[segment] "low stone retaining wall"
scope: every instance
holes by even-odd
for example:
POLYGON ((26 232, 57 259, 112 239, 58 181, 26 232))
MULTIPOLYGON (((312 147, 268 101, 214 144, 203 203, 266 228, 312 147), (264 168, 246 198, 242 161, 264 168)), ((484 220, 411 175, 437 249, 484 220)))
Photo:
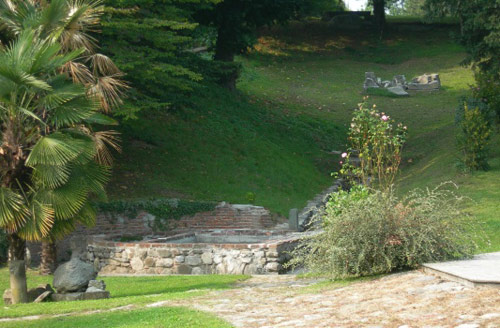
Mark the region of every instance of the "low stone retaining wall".
POLYGON ((127 243, 104 241, 94 241, 88 245, 88 260, 94 263, 101 274, 272 274, 276 274, 283 271, 283 264, 290 259, 288 252, 295 247, 299 237, 295 235, 284 237, 278 240, 269 240, 265 243, 245 244, 174 243, 152 242, 127 243))

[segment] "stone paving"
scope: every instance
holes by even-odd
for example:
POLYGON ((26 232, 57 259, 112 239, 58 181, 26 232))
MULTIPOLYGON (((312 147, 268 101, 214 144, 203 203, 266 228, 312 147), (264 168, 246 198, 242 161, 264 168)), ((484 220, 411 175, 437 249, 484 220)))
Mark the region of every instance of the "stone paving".
POLYGON ((493 328, 500 327, 500 289, 489 287, 467 287, 459 283, 445 280, 435 276, 417 271, 390 275, 376 280, 359 282, 343 288, 323 287, 319 290, 313 287, 306 287, 318 281, 298 280, 293 276, 255 276, 234 289, 223 291, 215 291, 201 297, 187 301, 173 302, 166 302, 160 306, 184 305, 212 313, 228 321, 236 327, 255 328, 285 327, 289 328, 302 327, 398 327, 402 328, 417 327, 446 327, 469 328, 484 327, 493 328))
POLYGON ((500 252, 476 255, 473 259, 467 260, 424 264, 423 267, 427 270, 432 270, 437 274, 449 278, 464 282, 465 283, 469 282, 471 286, 482 284, 490 284, 500 286, 500 252))

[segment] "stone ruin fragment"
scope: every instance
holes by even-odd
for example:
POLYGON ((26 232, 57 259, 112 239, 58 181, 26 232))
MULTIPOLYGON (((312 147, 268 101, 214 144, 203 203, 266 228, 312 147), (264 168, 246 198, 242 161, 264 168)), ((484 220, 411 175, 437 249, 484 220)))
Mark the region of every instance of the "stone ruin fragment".
POLYGON ((381 78, 377 77, 374 72, 365 72, 365 80, 363 86, 364 90, 372 88, 383 88, 392 93, 399 96, 409 96, 407 90, 424 91, 430 91, 439 90, 441 86, 440 79, 438 74, 434 74, 418 76, 408 83, 404 75, 395 75, 391 81, 387 80, 381 80, 381 78))

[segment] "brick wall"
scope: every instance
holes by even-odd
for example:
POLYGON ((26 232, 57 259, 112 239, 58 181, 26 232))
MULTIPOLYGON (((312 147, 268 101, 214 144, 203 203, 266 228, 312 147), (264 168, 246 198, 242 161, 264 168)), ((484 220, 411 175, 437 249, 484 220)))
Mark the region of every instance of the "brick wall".
MULTIPOLYGON (((192 216, 187 216, 180 219, 170 222, 169 230, 158 234, 167 235, 171 235, 183 232, 197 230, 224 229, 269 229, 276 225, 270 212, 266 209, 262 207, 249 205, 234 205, 222 202, 212 211, 198 213, 192 216)), ((146 236, 155 234, 152 228, 154 220, 154 216, 145 212, 141 212, 135 217, 130 217, 119 215, 112 215, 98 214, 95 227, 89 228, 79 226, 74 232, 58 243, 57 249, 59 262, 69 259, 69 239, 73 236, 98 236, 105 239, 115 238, 123 236, 146 236)), ((40 245, 31 243, 27 245, 30 250, 33 264, 38 264, 40 256, 40 245)))

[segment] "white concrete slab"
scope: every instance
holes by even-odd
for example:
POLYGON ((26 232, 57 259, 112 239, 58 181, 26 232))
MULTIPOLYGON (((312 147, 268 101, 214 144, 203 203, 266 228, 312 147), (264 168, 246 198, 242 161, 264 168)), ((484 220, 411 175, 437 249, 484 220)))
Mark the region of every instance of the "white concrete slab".
POLYGON ((476 284, 500 284, 500 252, 488 253, 477 255, 473 259, 467 260, 455 261, 436 263, 427 263, 423 265, 424 269, 430 269, 443 274, 452 276, 469 281, 476 284))

